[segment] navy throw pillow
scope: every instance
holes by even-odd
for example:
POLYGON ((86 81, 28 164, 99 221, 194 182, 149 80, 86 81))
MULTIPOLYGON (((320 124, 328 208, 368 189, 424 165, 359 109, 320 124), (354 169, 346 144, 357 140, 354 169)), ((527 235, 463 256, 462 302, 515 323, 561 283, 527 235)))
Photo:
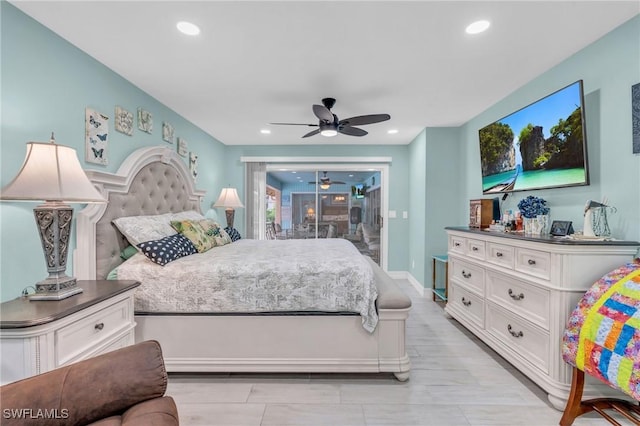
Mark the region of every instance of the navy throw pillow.
POLYGON ((197 253, 197 249, 191 241, 181 234, 175 234, 158 240, 154 240, 140 243, 137 245, 143 254, 152 261, 162 266, 182 257, 197 253))
POLYGON ((229 227, 228 226, 223 229, 227 232, 227 233, 231 239, 232 242, 234 242, 242 238, 240 234, 235 228, 229 227))

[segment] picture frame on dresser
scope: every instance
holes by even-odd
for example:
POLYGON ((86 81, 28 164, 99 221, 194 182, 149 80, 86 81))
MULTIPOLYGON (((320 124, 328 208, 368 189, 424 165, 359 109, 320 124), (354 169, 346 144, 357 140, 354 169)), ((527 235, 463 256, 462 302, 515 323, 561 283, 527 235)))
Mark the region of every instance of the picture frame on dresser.
POLYGON ((554 220, 552 223, 550 233, 553 236, 567 236, 574 233, 574 229, 573 229, 571 221, 566 221, 554 220))

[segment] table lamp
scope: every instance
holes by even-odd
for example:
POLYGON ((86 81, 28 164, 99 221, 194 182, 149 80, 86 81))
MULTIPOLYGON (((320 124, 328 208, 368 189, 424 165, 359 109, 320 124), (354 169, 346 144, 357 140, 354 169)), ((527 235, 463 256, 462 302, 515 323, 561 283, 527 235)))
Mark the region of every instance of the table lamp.
POLYGON ((223 188, 220 195, 218 199, 213 206, 216 207, 221 207, 225 208, 226 218, 228 228, 233 228, 234 216, 235 212, 234 208, 242 208, 244 207, 240 200, 235 188, 223 188))
POLYGON ((81 288, 77 287, 76 278, 66 276, 66 265, 73 214, 73 209, 66 203, 102 203, 107 202, 87 177, 79 162, 75 150, 69 147, 56 144, 52 133, 50 142, 28 142, 25 160, 16 177, 7 185, 0 190, 0 201, 43 201, 45 203, 34 208, 34 213, 39 232, 49 276, 35 285, 36 293, 29 296, 30 300, 60 300, 82 292, 81 288))

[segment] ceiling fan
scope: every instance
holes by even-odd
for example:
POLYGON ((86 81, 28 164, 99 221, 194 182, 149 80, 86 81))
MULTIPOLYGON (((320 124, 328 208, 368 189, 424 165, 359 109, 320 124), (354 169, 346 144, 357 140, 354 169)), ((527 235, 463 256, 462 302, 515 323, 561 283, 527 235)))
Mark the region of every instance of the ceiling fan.
MULTIPOLYGON (((322 177, 320 177, 320 183, 319 181, 320 188, 325 190, 330 188, 331 184, 345 184, 345 182, 339 181, 333 181, 327 176, 327 172, 325 170, 322 177)), ((318 183, 319 182, 312 181, 314 182, 309 182, 309 184, 313 184, 314 185, 318 183)))
POLYGON ((389 120, 390 114, 377 114, 357 116, 341 120, 336 115, 331 112, 331 108, 335 105, 336 100, 333 98, 324 98, 322 101, 323 105, 314 104, 312 108, 313 112, 319 120, 319 124, 283 123, 269 123, 272 125, 298 125, 314 127, 318 127, 318 129, 312 131, 302 136, 304 138, 312 136, 319 133, 324 136, 329 137, 335 136, 339 133, 352 136, 366 136, 368 132, 355 126, 371 124, 389 120))

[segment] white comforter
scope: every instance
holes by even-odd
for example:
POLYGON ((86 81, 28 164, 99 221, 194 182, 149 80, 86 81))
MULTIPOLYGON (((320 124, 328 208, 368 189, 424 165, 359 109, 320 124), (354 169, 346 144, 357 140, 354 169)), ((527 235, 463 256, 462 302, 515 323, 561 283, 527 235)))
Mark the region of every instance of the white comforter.
POLYGON ((135 299, 135 312, 267 312, 292 311, 355 312, 362 316, 363 327, 370 332, 374 330, 378 319, 375 307, 377 292, 372 269, 365 259, 349 241, 340 239, 296 240, 242 240, 220 247, 216 247, 204 253, 187 256, 163 266, 159 266, 138 253, 118 267, 116 271, 117 279, 136 280, 143 284, 137 288, 135 299))

